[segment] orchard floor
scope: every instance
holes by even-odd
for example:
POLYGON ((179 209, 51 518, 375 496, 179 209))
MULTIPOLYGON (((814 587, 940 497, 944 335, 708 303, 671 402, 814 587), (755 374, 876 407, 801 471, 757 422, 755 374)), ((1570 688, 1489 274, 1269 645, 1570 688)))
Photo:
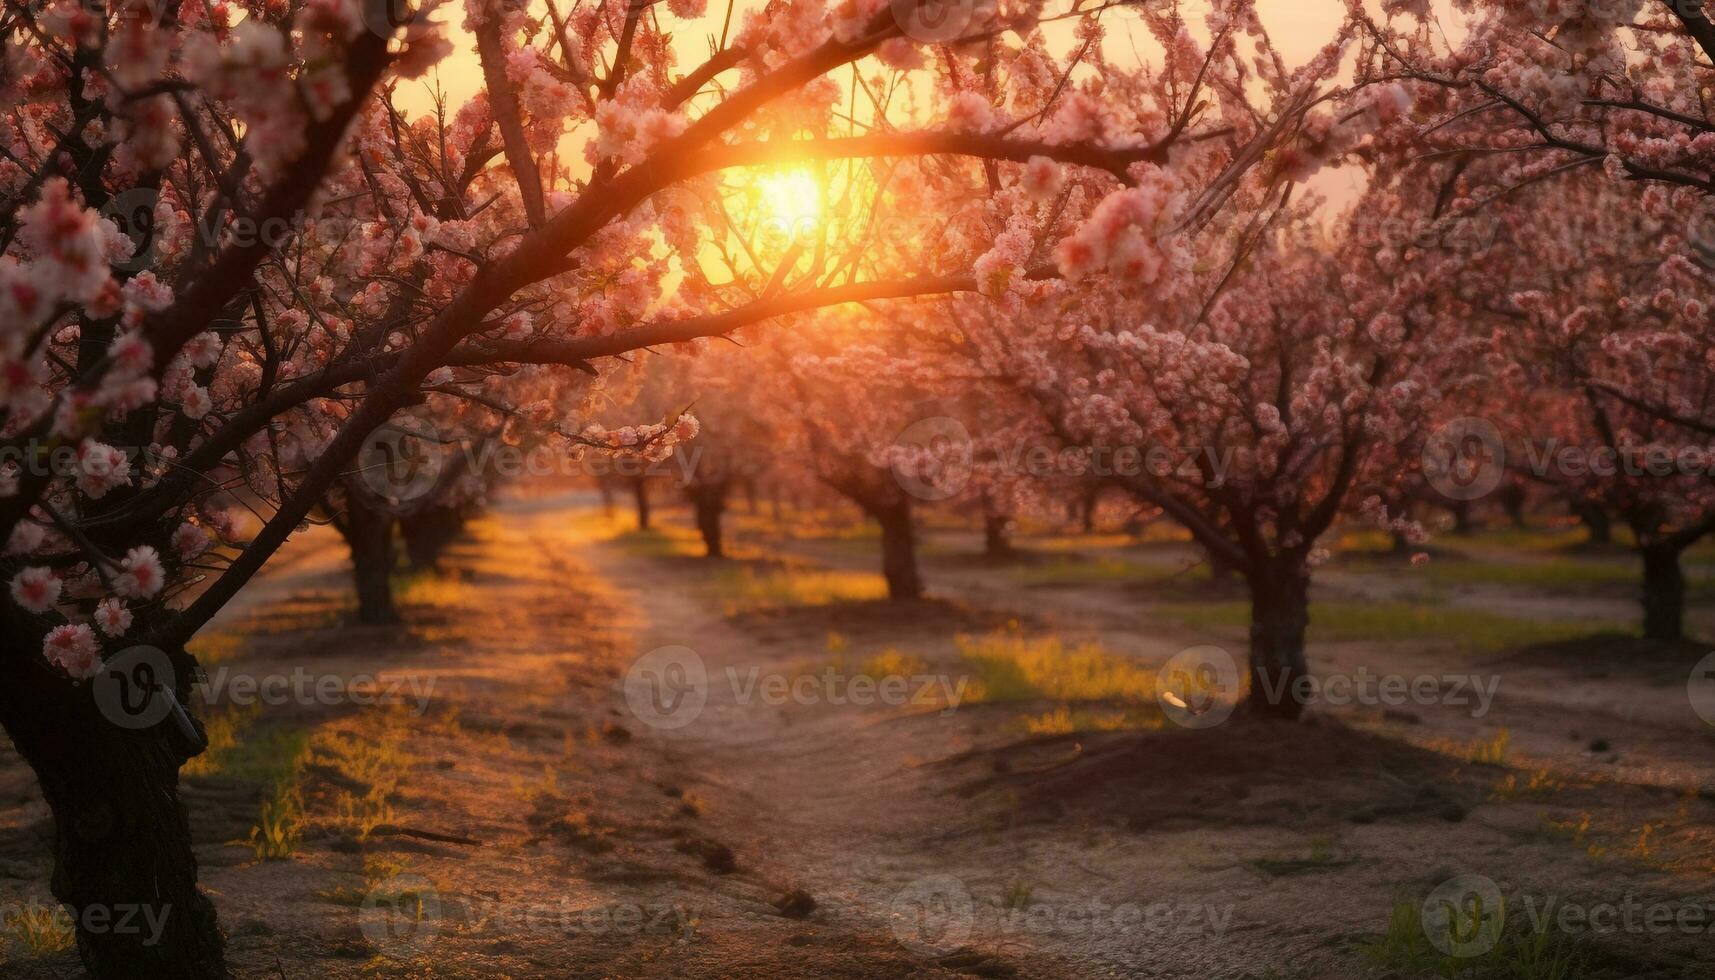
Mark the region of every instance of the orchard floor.
MULTIPOLYGON (((1715 734, 1690 708, 1685 677, 1702 653, 1589 635, 1626 626, 1631 610, 1606 556, 1573 563, 1510 541, 1412 570, 1382 557, 1342 559, 1320 573, 1311 667, 1320 674, 1473 675, 1500 683, 1489 711, 1454 698, 1447 682, 1424 704, 1317 704, 1297 726, 1233 721, 1199 731, 1163 719, 1150 686, 1176 652, 1207 644, 1242 651, 1238 595, 1207 582, 1183 544, 1041 535, 1004 563, 974 559, 975 536, 931 531, 924 552, 930 599, 892 604, 878 598, 874 540, 841 521, 793 520, 789 542, 761 515, 734 515, 734 559, 700 559, 681 515, 647 535, 627 532, 579 497, 510 501, 472 527, 439 575, 398 582, 405 626, 350 626, 343 554, 318 528, 283 551, 243 600, 197 641, 214 689, 248 676, 301 673, 396 695, 394 705, 360 704, 339 692, 244 708, 227 700, 209 708, 216 747, 185 776, 203 878, 229 935, 229 959, 238 977, 1711 977, 1715 938, 1628 910, 1715 908, 1715 734), (1451 960, 1423 938, 1423 902, 1443 881, 1485 877, 1506 897, 1506 926, 1492 951, 1451 960), (707 701, 658 710, 701 665, 707 701), (850 704, 891 676, 899 704, 850 704)), ((0 977, 80 975, 46 909, 50 829, 32 777, 9 750, 0 762, 0 906, 8 912, 0 977)), ((1706 564, 1694 564, 1694 630, 1712 635, 1706 564)))

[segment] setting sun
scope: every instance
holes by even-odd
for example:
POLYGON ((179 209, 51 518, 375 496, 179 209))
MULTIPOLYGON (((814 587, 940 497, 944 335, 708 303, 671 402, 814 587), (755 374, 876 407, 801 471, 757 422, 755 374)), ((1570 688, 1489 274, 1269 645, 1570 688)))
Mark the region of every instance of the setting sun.
POLYGON ((759 216, 771 234, 787 241, 814 229, 822 215, 821 186, 813 175, 803 168, 766 174, 757 180, 759 216))

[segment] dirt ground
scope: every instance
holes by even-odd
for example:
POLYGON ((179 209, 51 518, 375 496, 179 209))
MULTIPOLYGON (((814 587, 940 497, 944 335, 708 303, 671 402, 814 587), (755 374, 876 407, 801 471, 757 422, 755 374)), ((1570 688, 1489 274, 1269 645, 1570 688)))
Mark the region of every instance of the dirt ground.
MULTIPOLYGON (((975 541, 940 533, 925 562, 932 597, 900 605, 868 596, 874 541, 833 535, 767 542, 738 520, 736 560, 703 561, 680 533, 622 535, 581 497, 509 501, 476 524, 439 574, 401 580, 402 628, 350 626, 343 552, 319 529, 295 541, 199 644, 220 700, 215 750, 184 779, 204 880, 229 935, 229 960, 239 977, 1007 977, 1316 978, 1466 975, 1521 977, 1709 977, 1715 974, 1715 932, 1601 914, 1636 907, 1692 915, 1715 907, 1715 730, 1688 708, 1685 676, 1700 654, 1608 639, 1477 650, 1436 640, 1316 640, 1311 665, 1320 674, 1472 675, 1500 681, 1486 712, 1459 703, 1318 705, 1299 726, 1233 721, 1198 730, 1163 721, 1157 704, 1054 694, 973 665, 973 649, 1055 637, 1107 651, 1075 684, 1097 689, 1129 671, 1148 677, 1189 646, 1242 650, 1243 625, 1190 626, 1172 603, 1232 598, 1209 584, 1064 579, 970 559, 975 541), (1487 957, 1447 959, 1425 944, 1418 915, 1439 885, 1486 879, 1506 897, 1506 939, 1487 957), (245 707, 237 677, 339 678, 322 694, 245 707), (1545 907, 1575 920, 1535 947, 1515 937, 1545 907)), ((78 977, 75 954, 26 911, 47 908, 49 822, 30 773, 8 750, 0 763, 0 905, 10 912, 0 976, 78 977)), ((1340 567, 1321 576, 1317 599, 1380 603, 1394 598, 1386 576, 1340 567)), ((1547 601, 1527 613, 1548 620, 1605 615, 1606 594, 1547 601)), ((1524 615, 1503 589, 1443 596, 1448 606, 1524 615)))

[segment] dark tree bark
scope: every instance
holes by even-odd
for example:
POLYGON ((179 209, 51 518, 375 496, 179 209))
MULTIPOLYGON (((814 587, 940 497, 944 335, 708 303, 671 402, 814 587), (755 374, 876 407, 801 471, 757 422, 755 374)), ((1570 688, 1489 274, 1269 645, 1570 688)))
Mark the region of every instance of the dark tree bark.
POLYGON ((686 489, 693 505, 697 527, 705 545, 706 557, 716 559, 725 558, 722 521, 730 487, 727 481, 692 482, 686 489))
POLYGON ((648 486, 646 480, 642 478, 637 478, 632 481, 632 489, 636 511, 638 530, 649 530, 651 513, 648 486))
POLYGON ((438 567, 440 557, 448 546, 463 532, 467 519, 466 508, 455 506, 432 506, 399 518, 398 527, 404 542, 407 558, 412 568, 419 570, 431 570, 438 567))
POLYGON ((1528 501, 1528 494, 1521 483, 1511 482, 1502 487, 1498 496, 1498 500, 1504 512, 1515 529, 1524 529, 1526 525, 1525 507, 1528 501))
POLYGON ((1237 571, 1234 565, 1229 562, 1217 552, 1211 549, 1206 549, 1205 553, 1210 571, 1210 579, 1212 584, 1223 585, 1230 583, 1237 571))
POLYGON ((1308 676, 1305 648, 1305 636, 1308 625, 1308 570, 1300 564, 1262 568, 1251 575, 1252 617, 1250 636, 1250 686, 1247 707, 1258 716, 1295 720, 1302 714, 1304 704, 1294 691, 1299 678, 1308 676))
POLYGON ((1474 529, 1470 501, 1450 501, 1447 506, 1454 519, 1453 533, 1459 535, 1469 535, 1474 529))
POLYGON ((363 624, 384 625, 400 622, 392 596, 391 576, 396 564, 396 554, 393 537, 395 520, 392 515, 370 504, 359 492, 346 492, 343 507, 329 509, 334 514, 333 524, 348 544, 353 566, 354 582, 358 600, 358 620, 363 624))
POLYGON ((1570 506, 1573 513, 1588 530, 1589 534, 1588 544, 1606 546, 1612 544, 1612 520, 1606 509, 1599 504, 1581 501, 1573 501, 1570 506))
POLYGON ((596 485, 602 501, 603 513, 605 517, 612 517, 614 510, 614 494, 612 484, 607 479, 597 479, 596 485))
POLYGON ((1643 565, 1643 581, 1642 602, 1644 613, 1643 633, 1647 639, 1671 642, 1681 641, 1685 635, 1683 626, 1686 583, 1680 561, 1684 546, 1673 541, 1639 547, 1643 565))
POLYGON ((1092 485, 1086 489, 1081 499, 1081 529, 1085 534, 1093 533, 1096 526, 1096 513, 1102 489, 1098 486, 1092 485))
POLYGON ((891 600, 920 598, 924 590, 916 561, 914 524, 909 498, 865 507, 881 527, 882 569, 891 600))
POLYGON ((1005 558, 1013 553, 1008 533, 1010 522, 1008 516, 997 514, 987 514, 984 519, 984 553, 991 558, 1005 558))
MULTIPOLYGON (((203 731, 182 710, 140 729, 114 723, 92 695, 93 680, 74 684, 52 671, 40 657, 40 636, 25 623, 7 623, 8 650, 0 683, 0 718, 19 753, 35 772, 54 819, 52 895, 70 908, 83 965, 96 980, 207 980, 228 977, 213 903, 199 891, 187 815, 178 795, 178 767, 207 746, 203 731)), ((182 650, 171 657, 174 679, 160 678, 166 687, 176 687, 178 703, 187 701, 194 663, 182 650)), ((132 706, 142 705, 146 694, 136 685, 156 683, 154 674, 146 669, 115 674, 131 685, 124 693, 132 706)))

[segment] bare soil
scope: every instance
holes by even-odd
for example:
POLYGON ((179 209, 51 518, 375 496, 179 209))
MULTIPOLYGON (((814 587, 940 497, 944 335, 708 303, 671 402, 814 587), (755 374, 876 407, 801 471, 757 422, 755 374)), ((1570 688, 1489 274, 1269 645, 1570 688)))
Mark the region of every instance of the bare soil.
MULTIPOLYGON (((1504 682, 1487 715, 1445 706, 1318 708, 1299 726, 1235 721, 1207 730, 1030 731, 1052 702, 836 704, 824 688, 774 704, 748 678, 813 676, 837 645, 848 664, 891 651, 907 653, 936 679, 966 675, 956 638, 1004 629, 1088 639, 1154 670, 1182 648, 1213 641, 1238 651, 1242 630, 1205 635, 1151 612, 1150 596, 1123 582, 1033 589, 1000 565, 949 554, 926 563, 933 597, 907 605, 867 600, 728 612, 717 582, 743 564, 647 554, 611 537, 576 498, 509 502, 478 523, 438 576, 414 578, 402 593, 405 627, 350 626, 343 553, 326 534, 305 534, 211 630, 229 637, 210 673, 366 678, 401 704, 283 703, 246 714, 221 763, 184 781, 206 886, 218 905, 238 977, 1098 977, 1220 978, 1409 976, 1373 953, 1395 912, 1456 875, 1483 874, 1509 894, 1581 904, 1715 905, 1715 731, 1686 710, 1683 678, 1695 651, 1660 651, 1608 641, 1473 656, 1432 643, 1320 643, 1312 654, 1316 671, 1495 672, 1504 682), (707 673, 708 702, 689 725, 654 728, 629 709, 624 678, 638 655, 671 645, 693 648, 707 673), (290 854, 263 860, 248 839, 274 789, 251 756, 283 743, 302 812, 290 854)), ((31 774, 9 751, 0 762, 0 904, 10 911, 46 902, 50 829, 31 774)), ((1715 935, 1605 930, 1575 937, 1585 977, 1710 977, 1715 935)), ((78 977, 75 953, 34 951, 13 928, 0 965, 3 977, 78 977)), ((798 542, 816 567, 868 569, 875 560, 860 541, 798 542)))

